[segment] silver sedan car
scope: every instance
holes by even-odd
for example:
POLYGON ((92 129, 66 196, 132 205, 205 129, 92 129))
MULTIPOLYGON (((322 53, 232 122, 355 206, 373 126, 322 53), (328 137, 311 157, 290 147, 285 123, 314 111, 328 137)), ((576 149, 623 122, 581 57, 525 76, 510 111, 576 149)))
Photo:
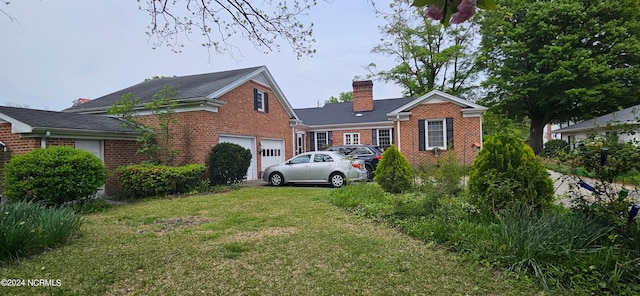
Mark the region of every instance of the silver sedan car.
POLYGON ((367 171, 363 160, 349 159, 344 156, 334 152, 328 151, 317 151, 300 154, 290 159, 283 163, 268 167, 262 174, 263 180, 274 186, 279 186, 286 183, 329 184, 334 187, 343 187, 347 182, 356 181, 362 181, 367 179, 367 171))

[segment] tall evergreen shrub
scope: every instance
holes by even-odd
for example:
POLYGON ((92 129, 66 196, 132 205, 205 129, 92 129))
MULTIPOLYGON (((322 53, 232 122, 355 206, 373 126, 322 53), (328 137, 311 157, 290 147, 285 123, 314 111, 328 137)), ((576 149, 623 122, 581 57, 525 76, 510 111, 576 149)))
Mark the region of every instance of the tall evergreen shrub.
POLYGON ((514 134, 503 130, 488 138, 484 143, 483 148, 475 159, 474 166, 470 173, 469 182, 470 201, 480 209, 487 212, 495 212, 516 204, 526 204, 537 210, 551 206, 554 192, 553 183, 541 161, 535 156, 533 150, 514 134))
POLYGON ((410 189, 412 184, 412 169, 411 165, 405 156, 401 154, 394 144, 386 149, 380 161, 377 166, 374 179, 385 191, 392 193, 400 193, 410 189))

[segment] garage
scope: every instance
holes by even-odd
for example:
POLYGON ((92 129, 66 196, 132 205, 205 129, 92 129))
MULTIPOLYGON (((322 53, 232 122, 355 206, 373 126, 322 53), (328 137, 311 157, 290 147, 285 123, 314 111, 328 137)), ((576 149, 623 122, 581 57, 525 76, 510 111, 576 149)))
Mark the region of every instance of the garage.
POLYGON ((285 161, 285 152, 284 147, 285 143, 283 139, 261 139, 261 171, 263 171, 269 166, 281 163, 285 161))
POLYGON ((250 150, 252 155, 251 162, 246 175, 247 180, 253 180, 257 179, 257 175, 256 166, 257 160, 255 150, 255 138, 251 137, 235 136, 228 135, 226 136, 219 136, 219 143, 231 143, 236 144, 246 149, 250 150))

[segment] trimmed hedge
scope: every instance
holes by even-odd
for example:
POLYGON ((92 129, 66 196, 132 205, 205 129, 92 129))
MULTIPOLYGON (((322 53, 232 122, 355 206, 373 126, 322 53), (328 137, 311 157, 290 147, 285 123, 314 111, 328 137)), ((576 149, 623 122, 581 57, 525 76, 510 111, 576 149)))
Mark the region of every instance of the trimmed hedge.
POLYGON ((252 156, 250 150, 246 149, 239 145, 232 143, 219 143, 211 149, 209 156, 208 167, 208 176, 212 185, 228 185, 240 183, 246 179, 247 171, 250 166, 252 156))
POLYGON ((172 194, 188 193, 200 187, 206 179, 206 166, 199 164, 193 164, 177 167, 160 165, 138 164, 120 167, 116 169, 123 193, 131 197, 138 198, 153 196, 162 196, 172 194))
POLYGON ((101 159, 89 152, 71 147, 63 146, 53 146, 43 149, 37 149, 25 154, 16 156, 4 167, 6 196, 11 201, 40 201, 52 204, 61 205, 67 202, 89 198, 98 191, 101 186, 105 184, 108 175, 108 171, 101 159))

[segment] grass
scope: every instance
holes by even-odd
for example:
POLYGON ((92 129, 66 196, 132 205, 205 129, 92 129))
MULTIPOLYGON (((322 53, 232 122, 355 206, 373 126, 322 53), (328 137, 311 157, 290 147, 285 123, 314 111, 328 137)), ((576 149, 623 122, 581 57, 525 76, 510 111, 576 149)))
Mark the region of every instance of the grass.
POLYGON ((0 287, 0 294, 33 295, 238 295, 372 295, 488 295, 529 295, 538 293, 528 281, 517 281, 479 265, 472 266, 462 261, 456 254, 409 237, 392 228, 373 223, 333 206, 328 202, 326 189, 300 188, 245 188, 225 193, 182 198, 146 200, 129 205, 113 207, 104 211, 86 216, 79 236, 68 244, 40 255, 32 256, 13 264, 0 266, 2 278, 25 279, 61 279, 61 287, 0 287))

